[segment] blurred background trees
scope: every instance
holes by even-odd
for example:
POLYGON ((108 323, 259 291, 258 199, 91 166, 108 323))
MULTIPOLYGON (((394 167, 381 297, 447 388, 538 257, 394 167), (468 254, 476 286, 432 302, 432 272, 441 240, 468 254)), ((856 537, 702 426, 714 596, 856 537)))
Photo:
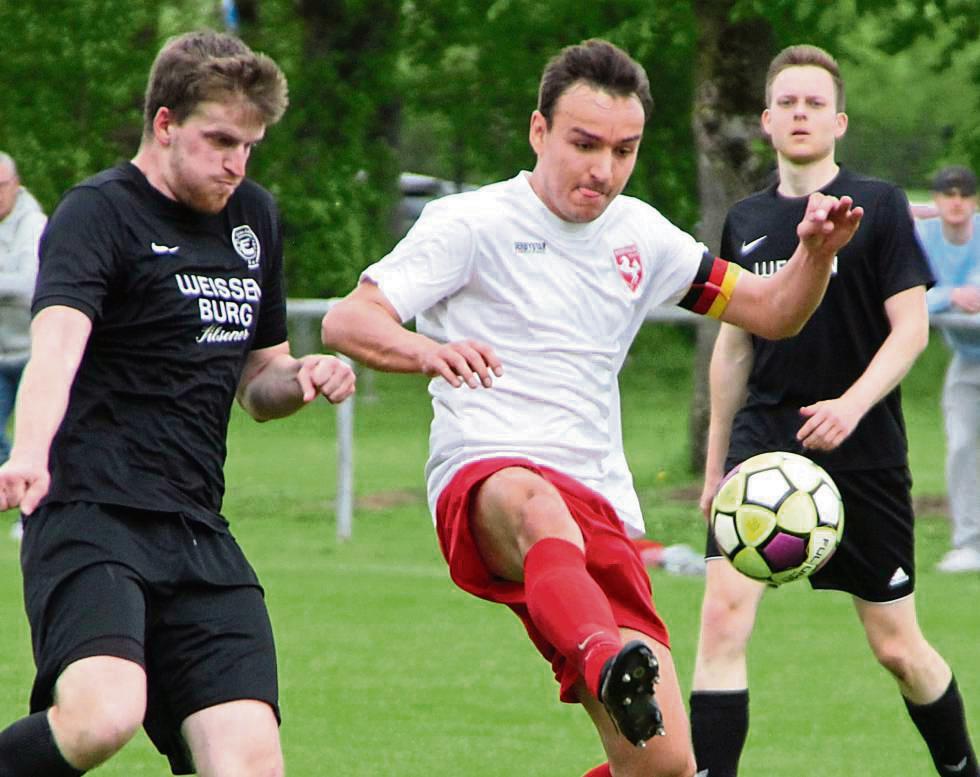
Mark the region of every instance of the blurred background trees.
POLYGON ((254 155, 249 173, 279 196, 286 228, 290 293, 294 296, 334 296, 347 292, 361 268, 384 253, 397 237, 398 172, 412 170, 460 183, 481 183, 509 176, 534 164, 527 142, 527 124, 543 63, 563 45, 598 35, 622 45, 647 67, 656 104, 630 190, 715 246, 721 216, 729 203, 760 185, 772 168, 771 156, 758 127, 765 64, 783 44, 806 41, 826 46, 842 60, 848 87, 849 132, 839 152, 843 163, 921 191, 937 166, 956 161, 980 166, 980 23, 969 0, 848 0, 831 4, 810 0, 596 0, 305 0, 20 0, 0 3, 0 147, 16 156, 25 181, 49 211, 71 183, 133 154, 140 139, 142 90, 153 55, 168 36, 194 27, 232 28, 252 46, 277 58, 290 80, 291 108, 254 155))
MULTIPOLYGON (((23 178, 49 212, 72 183, 133 155, 140 140, 142 94, 152 58, 168 36, 203 26, 231 31, 280 62, 289 80, 292 106, 252 157, 249 174, 276 194, 283 212, 289 294, 297 298, 345 295, 365 266, 386 253, 405 228, 398 212, 400 172, 432 175, 460 186, 499 180, 534 165, 526 134, 542 65, 562 47, 592 37, 604 37, 624 47, 647 68, 656 106, 628 192, 651 202, 669 218, 717 250, 724 213, 731 203, 763 185, 773 169, 772 154, 759 129, 765 67, 785 44, 808 42, 823 46, 839 57, 847 85, 850 128, 837 153, 843 164, 891 180, 922 196, 932 172, 945 163, 967 163, 980 170, 980 20, 971 0, 615 0, 116 0, 0 0, 0 148, 15 155, 23 178)), ((706 321, 697 331, 691 416, 691 469, 700 469, 707 418, 706 367, 715 327, 706 321)))

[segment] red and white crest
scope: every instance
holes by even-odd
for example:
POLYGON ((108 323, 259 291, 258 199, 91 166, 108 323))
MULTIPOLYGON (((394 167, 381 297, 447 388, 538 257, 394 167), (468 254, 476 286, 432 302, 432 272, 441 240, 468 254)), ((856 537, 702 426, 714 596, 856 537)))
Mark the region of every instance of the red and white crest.
POLYGON ((634 244, 613 250, 617 268, 621 276, 626 283, 631 292, 635 292, 643 279, 644 271, 641 256, 638 247, 634 244))

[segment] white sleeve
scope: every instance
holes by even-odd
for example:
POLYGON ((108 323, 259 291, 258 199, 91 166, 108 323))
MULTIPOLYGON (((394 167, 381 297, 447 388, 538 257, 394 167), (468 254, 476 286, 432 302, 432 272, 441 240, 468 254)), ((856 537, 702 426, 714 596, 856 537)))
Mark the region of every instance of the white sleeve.
POLYGON ((651 298, 647 307, 655 307, 666 304, 675 305, 680 302, 689 291, 701 266, 704 255, 710 253, 705 245, 667 220, 658 212, 654 211, 654 220, 648 232, 652 254, 655 258, 651 298))
POLYGON ((457 291, 469 280, 473 266, 475 241, 471 225, 437 201, 426 206, 417 222, 389 254, 363 271, 361 278, 376 284, 404 322, 425 311, 457 291))

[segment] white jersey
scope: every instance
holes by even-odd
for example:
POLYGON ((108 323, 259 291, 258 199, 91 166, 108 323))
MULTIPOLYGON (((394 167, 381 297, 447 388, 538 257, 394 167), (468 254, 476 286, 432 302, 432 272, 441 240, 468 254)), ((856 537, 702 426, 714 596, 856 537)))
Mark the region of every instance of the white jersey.
POLYGON ((376 283, 403 321, 415 318, 417 331, 443 343, 473 338, 492 346, 504 369, 491 388, 454 388, 440 377, 428 384, 434 411, 426 473, 429 504, 434 514, 437 497, 462 465, 489 457, 523 457, 569 475, 606 497, 633 535, 643 533, 643 520, 622 444, 618 374, 633 339, 651 306, 678 303, 691 288, 707 249, 669 222, 652 207, 635 198, 618 196, 598 219, 582 224, 566 222, 552 213, 533 192, 525 171, 515 178, 429 203, 413 228, 389 255, 366 269, 361 278, 376 283))

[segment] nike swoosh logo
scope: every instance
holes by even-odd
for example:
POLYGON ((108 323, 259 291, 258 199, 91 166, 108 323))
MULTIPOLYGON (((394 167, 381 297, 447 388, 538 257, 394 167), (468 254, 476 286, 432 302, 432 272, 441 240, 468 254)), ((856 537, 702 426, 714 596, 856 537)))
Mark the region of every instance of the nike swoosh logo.
POLYGON ((590 641, 595 637, 600 636, 602 632, 595 632, 586 637, 582 642, 577 644, 577 648, 579 651, 583 651, 590 641))
POLYGON ((944 769, 955 773, 960 772, 966 767, 968 759, 965 755, 964 757, 958 764, 954 765, 944 765, 944 769))
POLYGON ((175 255, 179 250, 179 246, 175 246, 171 247, 153 242, 152 241, 150 247, 154 254, 159 255, 175 255))
POLYGON ((709 777, 709 770, 705 769, 698 772, 695 776, 696 777, 709 777))
POLYGON ((748 243, 743 241, 740 251, 741 256, 744 257, 750 253, 764 241, 767 239, 767 235, 764 235, 748 243))

